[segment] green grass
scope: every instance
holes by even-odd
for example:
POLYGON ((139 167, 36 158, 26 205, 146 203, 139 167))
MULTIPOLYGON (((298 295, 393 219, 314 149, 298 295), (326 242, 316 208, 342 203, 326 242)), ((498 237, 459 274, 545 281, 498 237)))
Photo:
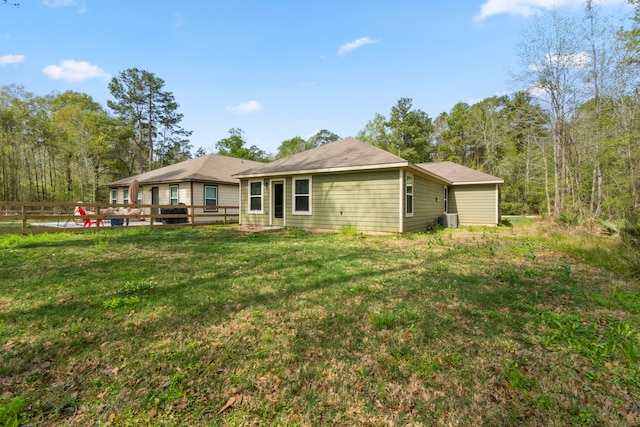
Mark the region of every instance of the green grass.
POLYGON ((571 235, 539 226, 539 222, 512 220, 512 227, 466 228, 422 234, 375 236, 346 232, 313 234, 296 229, 244 234, 225 227, 159 229, 133 228, 87 233, 64 233, 0 236, 0 413, 20 425, 154 425, 226 426, 479 425, 637 425, 640 421, 640 286, 617 255, 619 241, 584 235, 571 235))

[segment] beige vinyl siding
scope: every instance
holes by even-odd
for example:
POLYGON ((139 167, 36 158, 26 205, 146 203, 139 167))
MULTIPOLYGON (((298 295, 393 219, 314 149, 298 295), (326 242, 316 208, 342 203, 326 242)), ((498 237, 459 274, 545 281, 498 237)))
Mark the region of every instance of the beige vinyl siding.
POLYGON ((404 221, 404 232, 415 231, 424 231, 428 224, 435 224, 439 216, 443 215, 444 211, 444 204, 443 195, 444 189, 443 185, 414 174, 413 205, 413 216, 405 216, 404 221))
POLYGON ((474 185, 463 185, 450 187, 449 194, 449 213, 458 213, 458 223, 462 225, 497 225, 497 201, 498 193, 496 184, 476 184, 474 185))
MULTIPOLYGON (((252 225, 269 226, 270 214, 269 208, 270 206, 269 195, 270 193, 269 188, 265 187, 263 179, 262 189, 263 195, 262 213, 260 214, 248 213, 249 208, 248 187, 249 179, 242 179, 240 185, 240 197, 241 217, 240 222, 245 225, 252 225)), ((251 181, 257 181, 260 179, 251 179, 251 181)))
MULTIPOLYGON (((145 191, 149 193, 146 196, 150 204, 151 200, 151 187, 158 187, 159 191, 159 204, 164 205, 170 204, 170 186, 178 186, 178 203, 191 204, 191 200, 190 193, 191 183, 187 182, 181 182, 183 183, 159 184, 149 184, 145 185, 145 191)), ((143 203, 145 200, 145 196, 143 193, 143 203)))
POLYGON ((312 215, 298 215, 293 213, 292 204, 292 178, 287 178, 285 196, 286 226, 295 227, 338 230, 344 227, 351 226, 363 231, 382 232, 397 232, 399 221, 398 217, 400 201, 399 187, 398 182, 399 174, 397 170, 372 171, 353 173, 311 175, 312 207, 312 215))
MULTIPOLYGON (((218 206, 238 206, 238 195, 239 187, 231 185, 197 183, 193 182, 193 205, 204 205, 204 190, 205 186, 215 186, 218 190, 218 206)), ((216 222, 223 221, 224 217, 196 217, 196 222, 216 222)), ((238 214, 239 209, 226 209, 227 214, 238 214)), ((215 213, 217 212, 204 212, 204 209, 200 208, 195 210, 195 214, 210 213, 215 213)), ((217 213, 223 214, 225 210, 220 208, 217 213)))

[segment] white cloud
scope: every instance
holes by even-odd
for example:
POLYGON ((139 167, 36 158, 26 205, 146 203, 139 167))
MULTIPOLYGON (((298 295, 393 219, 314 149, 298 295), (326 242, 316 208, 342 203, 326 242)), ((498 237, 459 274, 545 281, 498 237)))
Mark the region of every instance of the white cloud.
POLYGON ((19 63, 24 61, 25 57, 24 55, 6 55, 4 56, 0 56, 0 66, 4 66, 6 65, 19 63))
POLYGON ((533 86, 529 87, 528 92, 531 96, 538 99, 543 98, 549 93, 546 89, 539 85, 531 85, 533 86))
POLYGON ((50 8, 74 7, 78 7, 78 14, 85 14, 88 10, 86 3, 79 4, 76 0, 42 0, 43 4, 50 8))
POLYGON ((566 55, 555 55, 547 54, 546 59, 547 63, 558 64, 573 67, 584 69, 591 63, 591 58, 588 53, 584 52, 579 53, 566 55))
POLYGON ((8 40, 10 39, 10 35, 9 33, 6 33, 2 34, 2 36, 0 36, 1 39, 4 40, 8 40))
POLYGON ((173 14, 175 28, 180 29, 184 27, 186 22, 186 19, 184 15, 177 12, 173 14))
POLYGON ((259 102, 254 100, 250 100, 250 101, 245 102, 238 105, 234 107, 228 107, 227 109, 234 112, 241 113, 248 113, 259 110, 263 107, 262 106, 259 102))
POLYGON ((52 79, 57 80, 62 80, 70 82, 76 82, 94 78, 102 78, 106 80, 110 79, 110 75, 101 68, 95 65, 92 65, 84 61, 64 60, 58 65, 49 65, 43 69, 43 73, 52 79))
POLYGON ((354 41, 347 43, 340 47, 337 54, 341 56, 351 51, 364 45, 369 44, 377 43, 377 40, 373 40, 368 37, 363 37, 354 41))
MULTIPOLYGON (((573 7, 578 8, 584 6, 584 0, 487 0, 481 7, 480 11, 475 18, 478 22, 493 15, 504 14, 518 15, 526 17, 540 13, 544 9, 550 9, 554 7, 573 7)), ((596 3, 603 5, 620 5, 625 4, 628 0, 596 0, 596 3)))
POLYGON ((74 0, 43 0, 43 4, 51 8, 67 7, 76 6, 77 2, 74 0))
POLYGON ((555 64, 582 69, 585 69, 591 62, 591 56, 586 52, 580 52, 575 54, 561 55, 552 55, 548 52, 545 56, 545 64, 536 64, 534 63, 529 65, 529 70, 533 72, 543 72, 548 64, 555 64))

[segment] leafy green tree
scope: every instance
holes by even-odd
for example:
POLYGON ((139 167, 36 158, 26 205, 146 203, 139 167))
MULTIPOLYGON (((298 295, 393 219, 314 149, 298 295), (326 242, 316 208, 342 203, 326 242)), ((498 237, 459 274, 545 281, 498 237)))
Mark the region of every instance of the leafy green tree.
POLYGON ((159 155, 170 155, 169 159, 159 158, 159 165, 167 164, 172 160, 178 160, 188 156, 188 137, 192 133, 178 127, 183 115, 177 113, 178 105, 172 93, 164 90, 165 81, 148 71, 131 68, 121 72, 118 76, 114 77, 109 84, 109 89, 114 100, 108 100, 108 106, 129 124, 134 131, 133 145, 135 145, 137 161, 140 173, 153 168, 155 159, 159 155))
POLYGON ((267 161, 268 157, 266 153, 254 145, 250 147, 246 148, 246 142, 243 137, 243 131, 238 128, 233 128, 229 130, 230 136, 221 140, 216 143, 215 147, 218 152, 218 154, 233 157, 257 161, 267 161))
POLYGON ((50 98, 52 117, 52 122, 57 131, 58 148, 64 160, 66 187, 62 197, 66 200, 78 199, 92 201, 97 200, 102 176, 108 175, 107 161, 112 152, 111 129, 117 123, 103 109, 101 105, 97 103, 88 95, 71 91, 50 98))
POLYGON ((387 151, 392 151, 391 145, 392 146, 389 133, 386 127, 387 120, 385 116, 379 113, 376 113, 373 119, 366 124, 364 128, 357 133, 356 138, 362 141, 387 151))
POLYGON ((418 163, 430 160, 432 153, 432 141, 434 128, 431 119, 422 110, 412 110, 412 98, 401 98, 391 110, 389 120, 379 113, 357 134, 358 138, 365 142, 388 151, 414 163, 418 163))
POLYGON ((314 147, 301 137, 297 136, 290 139, 281 142, 276 155, 276 159, 284 158, 296 153, 304 151, 314 147))
POLYGON ((306 142, 313 147, 317 147, 321 145, 341 139, 338 135, 325 129, 322 129, 310 137, 306 142))
POLYGON ((278 148, 278 151, 275 157, 278 159, 287 157, 293 154, 311 149, 327 143, 341 139, 338 135, 325 129, 324 129, 317 132, 308 139, 306 140, 299 136, 283 141, 278 148))
POLYGON ((439 117, 439 135, 438 144, 436 148, 438 154, 437 158, 441 160, 450 161, 462 164, 467 164, 471 153, 470 142, 467 136, 469 124, 470 107, 467 103, 459 102, 452 109, 450 113, 445 113, 439 117))
POLYGON ((471 142, 470 146, 472 159, 470 164, 477 169, 490 173, 496 173, 499 162, 505 155, 507 142, 506 139, 506 121, 504 107, 508 100, 507 96, 498 97, 494 96, 483 100, 471 106, 469 113, 469 135, 471 142))
POLYGON ((22 86, 12 85, 3 87, 0 91, 0 177, 2 192, 1 196, 3 200, 29 201, 34 200, 51 200, 55 191, 56 176, 49 166, 55 156, 55 147, 51 144, 54 134, 48 109, 48 102, 46 98, 37 96, 25 90, 22 86))
POLYGON ((431 159, 431 144, 434 128, 431 120, 426 113, 418 109, 412 110, 412 98, 401 98, 391 110, 389 119, 385 124, 386 128, 389 129, 389 133, 391 149, 397 153, 401 157, 415 163, 425 162, 431 159))

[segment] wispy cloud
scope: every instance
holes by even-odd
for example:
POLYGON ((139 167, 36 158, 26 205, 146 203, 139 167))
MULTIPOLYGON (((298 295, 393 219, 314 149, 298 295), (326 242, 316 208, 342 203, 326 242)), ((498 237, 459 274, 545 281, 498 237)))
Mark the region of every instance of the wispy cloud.
POLYGON ((4 40, 8 40, 10 39, 10 35, 9 33, 5 33, 0 36, 0 39, 4 40))
POLYGON ((176 13, 173 13, 174 20, 174 24, 177 29, 180 29, 184 27, 186 22, 186 19, 184 15, 180 13, 174 12, 176 13))
POLYGON ((51 8, 68 7, 77 6, 77 2, 74 0, 43 0, 43 4, 51 8))
POLYGON ((62 80, 70 82, 78 82, 93 78, 103 78, 106 82, 111 76, 101 68, 95 65, 92 65, 84 61, 64 60, 58 65, 50 65, 43 69, 43 73, 53 80, 62 80))
POLYGON ((24 55, 3 55, 5 56, 0 56, 0 66, 5 66, 11 64, 15 64, 20 63, 24 61, 25 57, 24 55))
POLYGON ((340 47, 337 53, 340 56, 344 55, 362 46, 369 44, 377 43, 379 41, 371 39, 368 37, 363 37, 354 41, 347 43, 340 47))
POLYGON ((42 0, 43 4, 50 8, 76 7, 78 8, 78 13, 83 14, 87 12, 88 10, 86 3, 79 4, 76 0, 42 0))
POLYGON ((258 101, 254 100, 249 101, 245 102, 233 107, 227 107, 227 110, 232 111, 238 113, 248 113, 262 109, 262 105, 258 101))
MULTIPOLYGON (((505 14, 516 15, 526 17, 538 14, 545 9, 550 9, 556 7, 580 7, 584 6, 584 0, 487 0, 481 7, 480 12, 474 17, 478 21, 483 20, 493 15, 505 14)), ((627 3, 627 0, 596 0, 595 2, 601 5, 621 5, 627 3)))

